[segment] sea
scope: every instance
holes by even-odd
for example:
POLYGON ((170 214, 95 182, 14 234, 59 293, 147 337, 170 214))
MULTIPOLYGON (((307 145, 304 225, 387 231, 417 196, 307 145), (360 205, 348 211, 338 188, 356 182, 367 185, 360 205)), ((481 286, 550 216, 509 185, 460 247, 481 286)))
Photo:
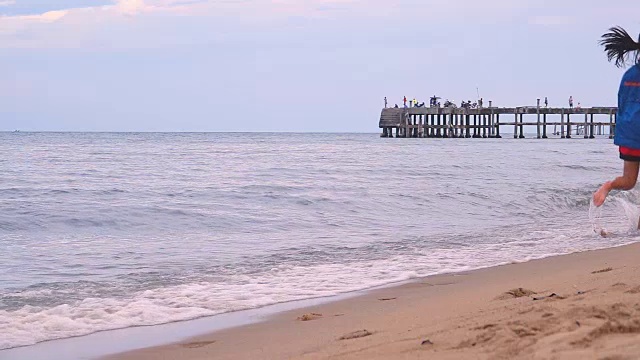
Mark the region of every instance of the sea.
POLYGON ((387 139, 375 134, 219 133, 6 133, 0 133, 0 350, 116 329, 171 323, 305 299, 322 298, 408 281, 430 275, 463 271, 581 251, 619 246, 637 241, 639 192, 614 192, 601 209, 590 205, 591 194, 604 182, 621 173, 622 165, 611 139, 583 139, 387 139))

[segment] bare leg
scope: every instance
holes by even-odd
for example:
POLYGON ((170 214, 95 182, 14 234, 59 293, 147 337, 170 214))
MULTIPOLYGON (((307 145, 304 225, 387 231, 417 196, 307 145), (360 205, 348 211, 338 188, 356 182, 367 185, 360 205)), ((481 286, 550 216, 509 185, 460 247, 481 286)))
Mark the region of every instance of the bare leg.
MULTIPOLYGON (((629 190, 633 188, 637 181, 640 164, 639 162, 628 161, 624 160, 623 175, 605 183, 594 193, 593 198, 594 204, 597 206, 601 206, 611 190, 629 190)), ((640 218, 639 220, 639 227, 640 225, 640 218)))

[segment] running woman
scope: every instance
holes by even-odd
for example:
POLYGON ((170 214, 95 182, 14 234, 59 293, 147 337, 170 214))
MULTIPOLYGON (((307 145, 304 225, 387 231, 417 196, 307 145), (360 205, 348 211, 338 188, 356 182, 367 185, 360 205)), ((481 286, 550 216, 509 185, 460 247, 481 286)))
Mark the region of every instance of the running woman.
POLYGON ((622 78, 618 93, 618 108, 614 140, 614 144, 619 146, 620 157, 624 162, 622 175, 610 181, 605 182, 593 195, 594 206, 602 206, 611 190, 631 190, 636 183, 640 166, 640 36, 637 42, 621 27, 614 27, 602 36, 600 44, 604 46, 609 61, 615 60, 616 67, 623 67, 628 63, 634 63, 625 73, 622 78))

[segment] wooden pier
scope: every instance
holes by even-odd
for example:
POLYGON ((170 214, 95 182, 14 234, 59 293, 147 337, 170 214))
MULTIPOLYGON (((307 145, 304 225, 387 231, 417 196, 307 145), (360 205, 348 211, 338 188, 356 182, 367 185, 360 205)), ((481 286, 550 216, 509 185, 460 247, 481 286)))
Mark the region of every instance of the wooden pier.
POLYGON ((549 108, 537 106, 528 106, 508 108, 490 107, 472 108, 437 107, 383 108, 378 126, 382 129, 381 137, 394 137, 394 128, 396 137, 453 138, 501 138, 500 130, 506 126, 513 126, 513 138, 525 138, 524 127, 536 127, 536 138, 548 138, 548 127, 552 125, 555 130, 550 134, 564 138, 570 138, 574 135, 586 138, 594 138, 598 135, 604 135, 613 138, 615 131, 615 124, 617 111, 617 107, 563 108, 549 108), (535 121, 524 121, 524 115, 535 115, 535 121), (601 120, 594 121, 596 114, 601 120))

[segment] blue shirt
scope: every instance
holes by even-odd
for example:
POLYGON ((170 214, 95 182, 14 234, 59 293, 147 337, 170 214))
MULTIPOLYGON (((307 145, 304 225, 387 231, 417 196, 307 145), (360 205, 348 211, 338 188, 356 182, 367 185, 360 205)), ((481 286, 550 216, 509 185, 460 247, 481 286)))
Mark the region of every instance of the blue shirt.
POLYGON ((635 149, 640 149, 640 63, 626 71, 622 78, 618 94, 618 108, 614 140, 614 144, 635 149))

